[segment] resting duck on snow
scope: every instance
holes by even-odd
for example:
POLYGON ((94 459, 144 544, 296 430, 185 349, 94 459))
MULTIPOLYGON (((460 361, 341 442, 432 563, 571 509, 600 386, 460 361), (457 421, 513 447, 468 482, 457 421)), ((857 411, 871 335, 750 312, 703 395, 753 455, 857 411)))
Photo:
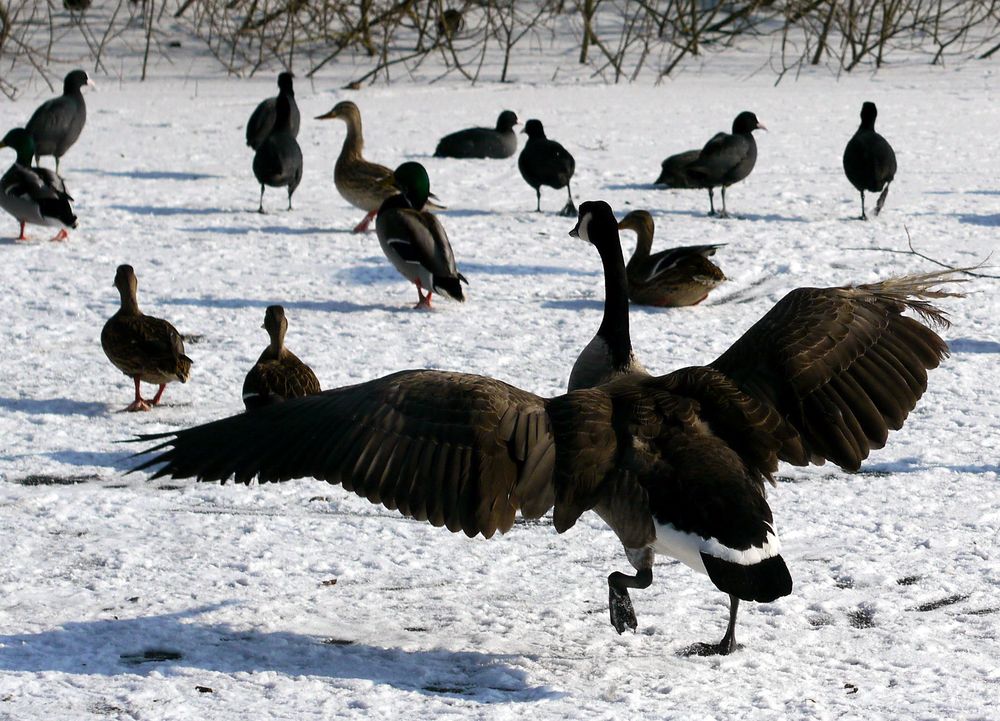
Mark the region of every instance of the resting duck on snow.
POLYGON ((652 216, 645 210, 637 210, 629 213, 619 224, 619 230, 634 230, 637 236, 637 246, 626 267, 629 300, 635 304, 663 307, 674 307, 695 305, 703 301, 711 290, 726 279, 720 268, 709 259, 721 245, 715 244, 677 247, 650 254, 655 227, 652 216))
POLYGON ((0 148, 11 147, 17 154, 16 160, 0 179, 0 206, 20 222, 20 232, 17 240, 26 240, 25 227, 26 223, 59 228, 59 232, 51 239, 55 241, 68 239, 68 228, 77 228, 77 219, 70 204, 71 198, 61 177, 53 171, 39 167, 30 167, 35 148, 33 137, 26 129, 17 128, 8 132, 0 142, 0 148))
POLYGON ((268 332, 270 343, 247 374, 242 389, 242 398, 248 411, 293 398, 318 393, 321 389, 319 382, 312 369, 285 347, 284 340, 288 324, 283 307, 279 305, 267 306, 262 327, 268 332))
POLYGON ((120 293, 121 307, 104 325, 101 335, 102 348, 111 362, 134 382, 135 398, 125 411, 146 411, 160 402, 167 383, 178 380, 184 383, 189 377, 192 360, 184 354, 183 336, 168 321, 143 314, 137 304, 137 279, 131 265, 119 265, 113 283, 120 293), (151 401, 144 400, 140 393, 140 381, 159 385, 158 391, 151 401))
POLYGON ((408 162, 399 166, 393 174, 397 194, 384 201, 378 211, 376 229, 383 252, 401 274, 416 285, 419 300, 415 308, 431 308, 432 292, 442 293, 460 302, 465 300, 461 283, 469 283, 457 269, 452 249, 444 228, 435 215, 428 211, 420 210, 426 204, 429 193, 429 179, 424 166, 415 162, 408 162), (427 295, 423 296, 422 289, 427 289, 427 295))
MULTIPOLYGON (((715 361, 656 377, 632 373, 602 386, 547 399, 489 377, 433 370, 410 370, 182 430, 140 437, 160 440, 140 468, 161 465, 155 476, 194 477, 202 481, 273 482, 306 476, 326 480, 402 514, 472 536, 510 530, 516 514, 537 519, 552 508, 555 530, 565 533, 585 511, 594 510, 616 533, 636 574, 613 572, 608 576, 610 621, 618 632, 638 626, 628 590, 650 586, 656 553, 672 556, 705 575, 730 598, 728 625, 721 643, 695 646, 693 652, 727 654, 736 649, 735 623, 740 600, 773 601, 793 588, 764 491, 781 461, 802 465, 830 460, 846 469, 857 469, 872 449, 884 446, 890 429, 899 429, 925 389, 928 373, 947 353, 946 343, 926 325, 902 312, 915 311, 926 321, 944 323, 943 314, 928 301, 950 295, 933 287, 949 278, 940 273, 843 288, 802 288, 792 291, 715 361)), ((582 205, 575 233, 601 248, 619 244, 617 223, 607 203, 593 201, 582 205)))
POLYGON ((513 128, 519 122, 514 111, 504 110, 498 117, 495 128, 474 127, 455 132, 441 138, 434 153, 434 157, 469 158, 487 158, 500 159, 513 156, 517 148, 517 138, 513 128))

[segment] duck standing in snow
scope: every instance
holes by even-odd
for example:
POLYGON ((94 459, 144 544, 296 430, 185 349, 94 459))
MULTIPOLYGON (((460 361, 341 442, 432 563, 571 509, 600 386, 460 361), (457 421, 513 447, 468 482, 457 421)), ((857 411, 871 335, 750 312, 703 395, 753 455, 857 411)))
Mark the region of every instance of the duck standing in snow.
POLYGON ((667 158, 661 165, 661 174, 656 183, 672 188, 700 188, 708 190, 710 201, 710 215, 716 215, 713 188, 721 186, 722 208, 719 217, 728 217, 725 196, 727 187, 746 178, 754 168, 757 157, 757 147, 752 132, 757 129, 767 129, 752 112, 743 111, 733 120, 732 133, 720 132, 711 138, 700 151, 687 151, 667 158))
POLYGON ((498 117, 495 128, 475 127, 454 132, 441 138, 434 153, 434 157, 467 158, 487 158, 500 159, 513 156, 517 148, 517 138, 513 128, 519 122, 514 111, 504 110, 498 117))
POLYGON ((186 382, 189 377, 192 361, 184 352, 183 338, 172 324, 165 320, 146 315, 139 309, 137 301, 137 279, 131 265, 119 265, 116 272, 113 286, 119 290, 121 304, 119 310, 105 323, 101 335, 102 348, 111 362, 134 382, 135 394, 133 402, 123 410, 130 411, 146 411, 159 403, 167 384, 175 380, 186 382), (140 381, 159 385, 158 391, 151 401, 144 400, 140 393, 140 381))
POLYGON ((428 176, 424 167, 417 162, 407 162, 399 166, 393 174, 397 194, 382 202, 377 214, 376 230, 383 252, 401 274, 416 285, 419 299, 415 308, 431 308, 432 292, 442 293, 460 302, 465 300, 461 284, 469 281, 457 270, 452 249, 444 228, 435 215, 421 208, 426 204, 430 190, 428 176), (427 290, 427 296, 423 295, 422 289, 427 290))
POLYGON ((709 292, 725 280, 725 274, 709 259, 721 245, 717 244, 676 247, 650 254, 655 228, 652 216, 645 209, 629 212, 619 223, 619 229, 636 231, 637 239, 636 249, 626 265, 629 300, 635 304, 662 307, 675 307, 696 305, 704 300, 709 292))
MULTIPOLYGON (((245 132, 247 145, 256 151, 271 133, 276 121, 278 96, 268 98, 258 104, 248 121, 245 132)), ((293 84, 294 75, 289 72, 281 72, 278 77, 279 96, 284 96, 290 105, 289 131, 293 138, 297 138, 300 125, 300 113, 295 100, 293 84)))
POLYGON ((568 201, 559 214, 568 217, 575 216, 577 212, 572 197, 570 182, 575 170, 575 159, 560 143, 547 138, 542 123, 535 118, 527 121, 523 132, 529 136, 519 156, 518 163, 519 170, 524 180, 536 191, 536 212, 540 212, 540 187, 544 185, 556 189, 566 187, 568 192, 568 201))
POLYGON ((35 151, 36 161, 42 156, 55 156, 56 173, 59 172, 60 159, 77 140, 86 122, 86 106, 81 88, 86 85, 97 87, 84 70, 73 70, 65 77, 63 94, 45 102, 36 109, 25 127, 32 135, 35 141, 35 151))
POLYGON ((353 229, 355 233, 365 232, 384 201, 400 192, 393 184, 393 172, 390 168, 364 159, 363 154, 364 142, 360 111, 355 103, 348 101, 340 101, 329 112, 315 118, 319 120, 342 119, 347 127, 347 133, 334 169, 334 182, 338 191, 349 203, 366 212, 366 217, 353 229))
POLYGON ((319 393, 321 389, 319 382, 311 368, 284 346, 284 339, 288 324, 282 305, 267 306, 263 326, 269 335, 270 343, 247 374, 242 389, 242 397, 248 411, 292 398, 319 393))
POLYGON ((288 210, 292 210, 292 196, 301 181, 303 169, 303 160, 301 150, 291 129, 291 105, 288 97, 279 95, 276 101, 275 114, 275 121, 270 133, 257 149, 253 162, 253 172, 261 187, 258 213, 264 213, 263 202, 265 186, 278 187, 287 187, 288 203, 288 210))
POLYGON ((871 102, 864 102, 861 111, 861 124, 846 146, 843 157, 843 166, 848 179, 861 194, 861 220, 866 220, 864 191, 881 192, 876 202, 875 215, 879 215, 886 199, 890 184, 894 178, 897 168, 896 158, 892 147, 874 128, 877 112, 875 104, 871 102))
POLYGON ((16 160, 0 179, 0 206, 20 222, 20 233, 17 240, 27 240, 25 233, 25 223, 60 228, 53 240, 65 240, 68 236, 68 228, 77 228, 77 219, 73 212, 70 202, 72 198, 67 192, 62 178, 56 173, 42 167, 31 167, 31 160, 36 149, 31 133, 24 129, 17 128, 8 132, 0 142, 0 148, 11 147, 17 154, 16 160))

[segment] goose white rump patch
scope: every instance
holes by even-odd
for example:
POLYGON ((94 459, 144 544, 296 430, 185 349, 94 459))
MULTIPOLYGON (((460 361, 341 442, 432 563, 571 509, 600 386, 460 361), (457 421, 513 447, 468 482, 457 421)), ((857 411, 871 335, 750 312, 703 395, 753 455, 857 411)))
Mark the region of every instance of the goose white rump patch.
POLYGON ((655 523, 656 538, 653 547, 656 552, 673 557, 697 571, 708 574, 700 554, 704 553, 725 561, 747 566, 757 564, 780 553, 780 541, 770 524, 762 546, 752 546, 742 550, 728 547, 713 537, 706 539, 696 534, 680 531, 671 524, 655 523))

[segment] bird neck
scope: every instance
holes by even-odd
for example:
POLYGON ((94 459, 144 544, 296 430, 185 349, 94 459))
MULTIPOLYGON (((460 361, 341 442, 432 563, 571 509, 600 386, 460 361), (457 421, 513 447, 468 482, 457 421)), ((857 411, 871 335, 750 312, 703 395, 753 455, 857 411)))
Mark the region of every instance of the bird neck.
POLYGON ((285 132, 289 132, 291 127, 291 107, 290 96, 280 92, 277 98, 275 108, 275 120, 272 133, 285 132))
POLYGON ((863 118, 859 126, 859 130, 866 131, 874 131, 875 127, 875 118, 863 118))
POLYGON ((121 303, 120 313, 128 315, 141 315, 137 300, 137 294, 134 288, 127 287, 121 288, 119 288, 121 303))
POLYGON ((649 258, 652 244, 652 235, 646 232, 644 228, 636 228, 637 240, 635 249, 627 265, 632 266, 633 264, 645 262, 649 258))
POLYGON ((597 334, 605 340, 611 353, 613 364, 617 367, 626 367, 630 361, 632 354, 629 323, 629 303, 627 293, 627 275, 620 244, 616 243, 598 247, 604 270, 606 292, 603 318, 597 334))
POLYGON ((269 332, 270 339, 270 343, 268 347, 268 353, 274 358, 280 358, 284 350, 284 337, 285 333, 284 329, 279 328, 269 332))
POLYGON ((343 118, 347 126, 347 133, 342 148, 341 157, 361 158, 364 144, 361 119, 352 115, 347 115, 343 118))
POLYGON ((30 167, 33 158, 34 152, 33 144, 25 143, 15 149, 17 153, 16 163, 25 167, 30 167))

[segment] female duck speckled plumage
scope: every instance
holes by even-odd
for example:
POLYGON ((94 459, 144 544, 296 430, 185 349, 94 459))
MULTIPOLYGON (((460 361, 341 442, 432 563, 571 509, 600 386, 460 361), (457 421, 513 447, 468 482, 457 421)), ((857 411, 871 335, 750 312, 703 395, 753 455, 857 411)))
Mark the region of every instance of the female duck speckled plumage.
POLYGON ((635 231, 637 236, 636 248, 626 267, 629 300, 636 304, 660 307, 675 307, 696 305, 704 300, 712 290, 725 280, 725 274, 709 259, 722 245, 716 244, 677 247, 650 254, 655 228, 653 218, 647 211, 637 210, 629 213, 619 224, 619 229, 635 231))
POLYGON ((262 327, 267 331, 270 341, 269 346, 263 351, 254 365, 246 375, 242 390, 242 398, 247 409, 252 410, 292 398, 318 393, 322 390, 313 370, 284 346, 284 339, 288 325, 282 305, 267 306, 262 327))
MULTIPOLYGON (((939 273, 842 288, 800 288, 789 293, 714 362, 654 377, 634 373, 604 385, 546 399, 489 377, 432 370, 410 370, 186 429, 141 437, 160 440, 140 468, 161 465, 155 476, 192 477, 202 481, 273 482, 306 476, 325 480, 405 515, 472 536, 509 531, 517 514, 536 519, 550 511, 556 532, 565 532, 591 509, 616 533, 636 574, 613 572, 608 577, 610 621, 619 633, 638 626, 628 589, 650 586, 656 553, 672 556, 704 575, 731 599, 728 624, 721 643, 690 646, 690 652, 728 654, 737 648, 735 628, 740 600, 772 601, 791 592, 792 580, 784 560, 765 492, 781 461, 798 465, 828 461, 856 470, 872 449, 884 446, 890 429, 899 429, 927 386, 927 374, 947 353, 947 345, 929 326, 902 313, 915 310, 925 321, 944 323, 943 315, 928 300, 949 295, 933 286, 951 279, 939 273)), ((584 203, 576 232, 600 247, 617 237, 617 223, 607 203, 584 203)))
POLYGON ((137 304, 137 281, 132 265, 119 265, 113 283, 120 293, 121 307, 104 325, 101 335, 101 345, 109 360, 134 382, 135 394, 133 402, 124 409, 127 411, 146 411, 160 402, 167 383, 178 380, 184 383, 189 377, 192 361, 184 352, 183 338, 169 321, 143 314, 137 304), (140 391, 140 381, 159 385, 158 391, 151 401, 143 400, 140 391))
POLYGON ((397 194, 384 201, 377 212, 376 229, 383 252, 401 274, 416 285, 419 299, 416 308, 430 308, 432 292, 442 293, 460 302, 466 300, 460 283, 469 281, 457 270, 452 249, 446 233, 441 223, 430 211, 420 210, 426 204, 429 193, 429 181, 425 168, 417 162, 407 162, 398 167, 393 176, 397 194), (423 296, 422 289, 427 289, 427 295, 423 296))
POLYGON ((65 240, 68 236, 68 228, 77 228, 77 219, 70 204, 71 198, 61 177, 49 169, 31 166, 31 160, 35 149, 32 135, 25 129, 16 128, 8 132, 0 142, 0 148, 9 147, 15 150, 18 158, 0 179, 0 206, 19 221, 20 227, 19 241, 26 240, 25 227, 27 223, 61 229, 52 240, 65 240))

